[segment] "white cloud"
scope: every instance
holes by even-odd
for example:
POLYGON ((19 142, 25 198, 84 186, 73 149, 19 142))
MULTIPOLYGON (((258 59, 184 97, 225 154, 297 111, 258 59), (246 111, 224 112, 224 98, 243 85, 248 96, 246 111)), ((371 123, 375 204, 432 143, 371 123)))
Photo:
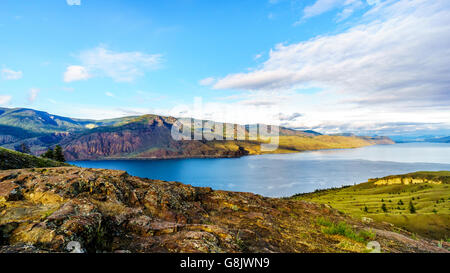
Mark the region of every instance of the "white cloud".
POLYGON ((91 76, 86 68, 82 66, 74 65, 70 65, 72 66, 68 66, 65 73, 64 74, 64 81, 67 82, 71 82, 75 81, 86 80, 90 78, 91 76))
POLYGON ((109 92, 105 92, 105 95, 111 97, 115 97, 115 95, 113 93, 109 92))
POLYGON ((40 89, 35 88, 31 88, 33 89, 30 89, 28 99, 29 102, 32 103, 36 100, 38 95, 40 91, 40 89))
POLYGON ((2 78, 6 80, 17 80, 22 78, 23 76, 23 75, 22 71, 15 71, 10 69, 4 68, 1 72, 2 78))
POLYGON ((298 118, 303 116, 303 114, 295 112, 295 113, 288 114, 280 113, 279 112, 279 117, 280 121, 293 121, 297 119, 298 118))
POLYGON ((199 81, 199 85, 203 86, 207 86, 211 85, 216 81, 215 78, 211 77, 210 77, 203 79, 199 81))
POLYGON ((73 72, 78 72, 79 79, 75 78, 70 81, 86 79, 90 77, 108 77, 117 82, 131 82, 139 77, 143 76, 146 70, 158 68, 162 61, 162 56, 159 54, 155 54, 151 55, 140 52, 114 52, 100 45, 99 47, 81 52, 78 57, 82 65, 70 66, 77 69, 73 72))
MULTIPOLYGON (((302 19, 308 19, 336 9, 343 9, 337 16, 337 20, 340 21, 345 19, 352 15, 355 10, 363 6, 362 0, 317 0, 314 4, 309 6, 305 7, 303 11, 303 15, 302 19)), ((372 0, 368 0, 367 3, 371 6, 373 4, 372 0)))
POLYGON ((263 107, 271 105, 279 107, 281 113, 305 113, 301 118, 284 122, 285 127, 312 128, 325 133, 354 132, 364 132, 378 134, 409 132, 415 128, 411 123, 418 122, 417 129, 430 128, 434 130, 450 128, 450 82, 447 77, 450 73, 450 2, 442 0, 432 1, 418 0, 370 2, 374 4, 361 19, 359 24, 341 33, 318 36, 310 40, 292 44, 278 44, 270 51, 268 59, 261 65, 252 70, 225 76, 216 80, 212 87, 216 89, 231 89, 243 91, 238 95, 230 96, 230 104, 241 106, 232 110, 246 117, 259 118, 245 107, 251 106, 263 107))
POLYGON ((75 6, 73 5, 80 6, 81 4, 81 0, 66 0, 66 3, 71 6, 75 6))
POLYGON ((432 1, 415 0, 410 2, 405 0, 381 7, 367 14, 378 19, 355 27, 340 34, 334 35, 320 36, 305 42, 288 45, 279 44, 270 52, 270 56, 260 69, 247 73, 232 74, 218 80, 214 86, 215 89, 262 90, 290 90, 306 85, 311 85, 350 96, 344 102, 358 104, 390 104, 394 103, 411 106, 435 106, 448 107, 450 103, 450 83, 447 78, 450 73, 450 2, 444 0, 432 1))
POLYGON ((0 105, 5 105, 9 103, 12 98, 12 96, 8 95, 0 95, 0 105))
POLYGON ((366 0, 366 2, 370 5, 377 5, 381 3, 381 0, 366 0))

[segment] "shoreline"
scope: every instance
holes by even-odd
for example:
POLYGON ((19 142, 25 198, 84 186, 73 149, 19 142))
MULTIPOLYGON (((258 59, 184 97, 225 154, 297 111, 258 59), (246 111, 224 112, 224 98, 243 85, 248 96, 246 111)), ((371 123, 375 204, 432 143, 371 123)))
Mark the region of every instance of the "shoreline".
POLYGON ((277 155, 286 154, 293 154, 306 152, 321 151, 344 150, 356 149, 361 148, 374 146, 379 145, 393 145, 398 143, 392 144, 375 144, 358 147, 342 148, 323 149, 301 150, 293 150, 288 152, 272 153, 247 154, 239 155, 210 156, 206 155, 192 156, 182 156, 160 157, 138 157, 134 158, 126 157, 103 158, 93 159, 68 160, 67 162, 72 162, 93 161, 117 161, 124 160, 122 161, 135 160, 162 160, 185 159, 217 159, 236 158, 240 158, 248 156, 270 155, 273 154, 277 155))

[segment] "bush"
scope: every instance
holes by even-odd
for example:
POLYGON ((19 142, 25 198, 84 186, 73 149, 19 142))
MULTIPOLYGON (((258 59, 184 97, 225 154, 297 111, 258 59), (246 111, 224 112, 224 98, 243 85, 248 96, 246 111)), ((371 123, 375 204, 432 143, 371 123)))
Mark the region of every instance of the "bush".
POLYGON ((54 152, 54 160, 61 162, 65 162, 66 161, 63 153, 62 147, 60 145, 56 145, 54 152))
POLYGON ((375 235, 372 231, 364 230, 357 232, 350 227, 349 225, 344 222, 340 222, 336 224, 322 217, 317 219, 317 223, 323 226, 322 231, 323 233, 331 235, 340 235, 362 243, 375 239, 375 235))
POLYGON ((20 146, 16 148, 16 151, 27 154, 31 154, 31 151, 29 147, 26 143, 22 143, 19 145, 20 146))
POLYGON ((333 225, 333 223, 329 220, 328 220, 323 217, 321 217, 317 219, 317 224, 322 225, 320 226, 325 226, 329 227, 333 225))
POLYGON ((54 153, 53 149, 49 148, 45 153, 41 155, 41 156, 45 158, 52 159, 54 158, 54 153))
POLYGON ((60 162, 64 162, 66 161, 64 155, 62 148, 60 145, 56 145, 54 150, 50 148, 43 154, 42 153, 42 157, 54 160, 60 162))
POLYGON ((321 230, 326 234, 335 235, 340 235, 362 243, 366 242, 367 241, 372 240, 375 238, 375 234, 370 231, 364 230, 363 230, 359 232, 354 231, 350 226, 343 222, 339 222, 338 224, 334 224, 334 222, 331 226, 327 227, 325 227, 321 230))
POLYGON ((412 201, 410 201, 409 205, 409 209, 410 213, 414 214, 415 212, 416 214, 416 210, 412 201))

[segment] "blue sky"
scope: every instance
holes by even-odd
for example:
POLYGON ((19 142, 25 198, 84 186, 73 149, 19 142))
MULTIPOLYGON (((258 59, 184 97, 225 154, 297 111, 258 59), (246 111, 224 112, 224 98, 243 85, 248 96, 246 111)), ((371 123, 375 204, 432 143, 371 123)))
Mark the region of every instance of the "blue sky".
POLYGON ((311 0, 202 1, 198 0, 159 1, 77 0, 3 0, 0 12, 0 104, 5 107, 28 107, 66 116, 97 119, 148 113, 205 118, 243 123, 280 121, 283 125, 300 128, 312 128, 326 132, 352 131, 389 134, 422 130, 445 130, 449 129, 450 103, 448 76, 450 71, 449 44, 450 39, 449 23, 450 5, 447 1, 311 0), (203 112, 196 111, 193 106, 195 98, 201 98, 203 112))

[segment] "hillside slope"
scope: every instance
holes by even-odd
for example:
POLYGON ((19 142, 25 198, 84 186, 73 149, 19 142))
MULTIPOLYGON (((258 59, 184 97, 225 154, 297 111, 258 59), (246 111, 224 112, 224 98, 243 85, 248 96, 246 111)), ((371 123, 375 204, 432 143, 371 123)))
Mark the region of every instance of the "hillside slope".
POLYGON ((6 149, 0 147, 0 170, 14 169, 31 168, 54 167, 66 166, 69 164, 62 163, 48 159, 34 156, 6 149))
POLYGON ((0 252, 67 252, 70 245, 79 245, 81 250, 89 252, 235 252, 366 252, 367 241, 374 240, 380 243, 383 252, 449 252, 444 248, 437 247, 437 242, 421 238, 412 240, 406 233, 393 231, 389 225, 362 223, 325 206, 295 200, 267 198, 255 194, 220 191, 214 191, 209 188, 198 188, 175 182, 167 182, 133 177, 122 171, 88 169, 69 167, 56 168, 0 171, 0 252), (335 224, 339 226, 339 230, 332 229, 335 224))
MULTIPOLYGON (((147 115, 106 120, 82 120, 52 115, 45 112, 21 108, 9 109, 0 107, 0 145, 11 150, 17 149, 23 143, 27 144, 35 155, 41 154, 49 148, 58 144, 64 147, 66 159, 71 160, 86 160, 126 158, 179 158, 202 157, 237 157, 249 154, 260 154, 265 152, 260 149, 262 140, 248 140, 249 130, 254 129, 257 125, 249 125, 239 126, 247 136, 246 140, 209 141, 204 140, 182 141, 175 141, 171 134, 172 127, 178 119, 155 115, 147 115)), ((279 149, 270 153, 286 153, 321 149, 354 148, 377 144, 392 144, 391 139, 380 137, 336 136, 328 136, 312 131, 302 131, 279 127, 280 141, 279 149)), ((226 128, 234 128, 230 131, 236 133, 238 129, 238 125, 230 124, 225 124, 226 128)), ((225 137, 226 131, 213 133, 225 137)), ((201 127, 202 121, 192 120, 201 127)), ((193 129, 191 133, 202 132, 197 129, 193 129)))
POLYGON ((299 195, 293 198, 307 201, 330 205, 334 208, 359 218, 367 217, 380 222, 385 221, 418 234, 432 238, 446 240, 450 239, 450 172, 419 172, 401 175, 395 175, 382 178, 372 179, 367 182, 355 186, 319 191, 312 193, 299 195), (410 211, 410 202, 414 206, 414 212, 410 211), (381 208, 384 203, 385 209, 381 208))

